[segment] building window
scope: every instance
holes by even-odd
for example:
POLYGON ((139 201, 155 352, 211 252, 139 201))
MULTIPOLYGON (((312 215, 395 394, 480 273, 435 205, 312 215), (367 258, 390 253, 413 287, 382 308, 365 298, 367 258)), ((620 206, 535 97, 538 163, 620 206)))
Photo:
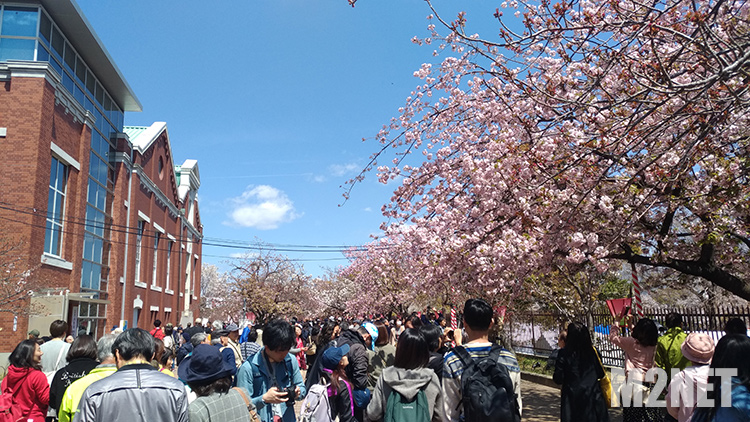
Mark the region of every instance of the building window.
POLYGON ((61 250, 63 227, 63 221, 65 198, 65 193, 68 170, 66 166, 56 158, 52 156, 50 175, 48 205, 48 209, 46 222, 45 243, 45 247, 44 252, 55 256, 61 256, 61 250))
POLYGON ((170 284, 171 262, 171 255, 174 242, 169 240, 167 248, 166 266, 165 289, 166 291, 170 290, 170 284))
POLYGON ((196 279, 195 274, 197 269, 198 263, 198 259, 194 257, 193 261, 193 265, 191 277, 191 297, 195 297, 195 291, 196 293, 195 285, 195 281, 196 279))
POLYGON ((158 231, 155 231, 154 242, 153 268, 152 281, 152 286, 157 287, 158 259, 158 250, 159 246, 160 234, 158 231))
POLYGON ((136 283, 140 282, 141 264, 142 240, 144 229, 145 224, 143 220, 139 220, 137 227, 137 235, 135 249, 135 261, 134 280, 136 283))
POLYGON ((4 61, 9 59, 26 60, 34 60, 34 56, 36 44, 37 23, 39 13, 38 8, 29 8, 5 6, 2 11, 1 29, 0 36, 0 61, 4 61))

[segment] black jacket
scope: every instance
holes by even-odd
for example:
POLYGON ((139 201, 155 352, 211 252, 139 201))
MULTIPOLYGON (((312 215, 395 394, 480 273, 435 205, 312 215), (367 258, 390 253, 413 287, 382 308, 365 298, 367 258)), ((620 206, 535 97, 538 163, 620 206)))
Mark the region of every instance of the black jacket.
POLYGON ((193 351, 193 347, 192 343, 188 342, 187 342, 178 348, 176 355, 176 362, 178 366, 185 358, 188 355, 193 351))
POLYGON ((435 352, 430 352, 430 355, 427 367, 431 369, 435 372, 438 377, 438 381, 442 381, 443 371, 444 370, 443 366, 444 360, 443 356, 439 353, 435 352))
POLYGON ((558 384, 562 384, 561 393, 561 422, 600 422, 609 420, 605 400, 598 379, 603 378, 604 372, 593 349, 588 353, 579 354, 563 347, 559 352, 555 365, 553 380, 558 384))
POLYGON ((336 420, 337 415, 339 422, 357 422, 352 412, 353 400, 345 383, 340 380, 339 383, 339 387, 337 395, 329 398, 329 402, 331 407, 331 414, 332 420, 336 420))
MULTIPOLYGON (((305 383, 306 391, 310 391, 310 388, 315 384, 320 382, 321 374, 321 359, 316 359, 313 363, 307 370, 305 383)), ((336 347, 336 340, 332 340, 318 350, 317 351, 317 356, 322 356, 323 352, 332 346, 336 347)))
POLYGON ((182 331, 184 332, 183 333, 187 333, 187 337, 186 337, 188 341, 189 342, 193 335, 199 333, 204 333, 204 328, 201 326, 192 326, 182 331))
POLYGON ((65 391, 70 384, 86 375, 99 364, 97 361, 90 358, 82 357, 71 360, 67 365, 56 372, 50 386, 49 399, 49 405, 57 411, 59 408, 65 391))
POLYGON ((354 389, 361 390, 367 388, 368 376, 368 365, 369 361, 364 339, 357 331, 347 329, 343 331, 337 341, 337 346, 339 347, 345 344, 351 346, 348 355, 349 364, 346 368, 346 375, 352 384, 354 389))

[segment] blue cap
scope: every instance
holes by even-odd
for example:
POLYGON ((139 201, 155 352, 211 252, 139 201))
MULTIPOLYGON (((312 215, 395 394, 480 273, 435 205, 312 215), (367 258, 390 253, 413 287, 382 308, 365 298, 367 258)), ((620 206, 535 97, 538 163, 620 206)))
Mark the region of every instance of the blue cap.
POLYGON ((344 356, 349 352, 350 348, 348 344, 345 344, 339 347, 331 347, 327 348, 321 357, 321 362, 322 366, 326 369, 333 370, 337 368, 339 363, 344 356))

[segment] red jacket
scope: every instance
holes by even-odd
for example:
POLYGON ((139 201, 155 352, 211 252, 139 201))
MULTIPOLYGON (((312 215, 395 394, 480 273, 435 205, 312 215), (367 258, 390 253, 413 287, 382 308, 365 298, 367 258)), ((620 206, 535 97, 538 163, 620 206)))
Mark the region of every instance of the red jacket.
POLYGON ((164 332, 162 331, 161 327, 155 327, 150 333, 151 335, 157 339, 163 340, 163 339, 165 336, 164 332))
POLYGON ((14 401, 14 405, 18 407, 22 416, 22 420, 33 419, 34 422, 45 422, 49 399, 49 386, 45 374, 40 370, 36 370, 32 368, 21 368, 11 365, 8 368, 8 373, 2 381, 1 387, 3 391, 9 386, 13 391, 14 401))

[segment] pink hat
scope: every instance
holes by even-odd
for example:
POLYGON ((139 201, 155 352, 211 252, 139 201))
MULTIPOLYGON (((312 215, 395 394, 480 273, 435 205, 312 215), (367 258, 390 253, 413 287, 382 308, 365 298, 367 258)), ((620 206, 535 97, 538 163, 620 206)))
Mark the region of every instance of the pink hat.
POLYGON ((690 361, 700 364, 710 364, 713 355, 715 347, 713 339, 704 333, 690 333, 682 344, 681 349, 683 356, 690 361))

